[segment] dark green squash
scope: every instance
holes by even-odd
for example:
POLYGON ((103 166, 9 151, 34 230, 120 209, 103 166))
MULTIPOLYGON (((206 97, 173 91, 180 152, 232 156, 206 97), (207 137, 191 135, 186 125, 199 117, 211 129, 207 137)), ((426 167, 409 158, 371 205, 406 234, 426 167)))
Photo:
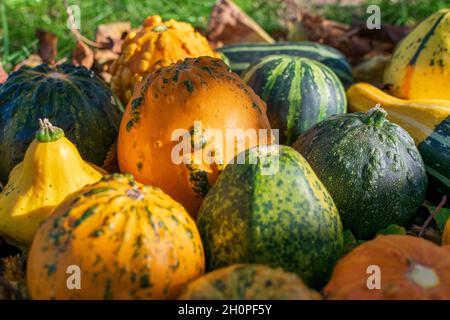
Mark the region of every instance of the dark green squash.
POLYGON ((365 113, 360 112, 333 116, 319 123, 298 138, 294 146, 310 164, 333 198, 338 208, 345 229, 350 229, 357 239, 368 239, 384 228, 391 224, 405 225, 414 215, 424 200, 427 186, 427 179, 423 161, 410 135, 399 126, 386 120, 386 111, 376 106, 365 113))
POLYGON ((279 129, 280 144, 291 145, 299 135, 320 121, 332 115, 345 113, 347 109, 347 103, 345 91, 340 81, 332 70, 319 62, 306 58, 283 55, 276 55, 267 57, 252 65, 243 73, 243 80, 267 103, 267 113, 272 129, 279 129))
POLYGON ((84 159, 97 165, 102 165, 108 151, 117 136, 122 110, 120 104, 113 95, 107 84, 92 72, 84 67, 77 67, 70 64, 65 64, 52 67, 43 64, 34 68, 24 67, 10 75, 6 82, 0 88, 0 181, 5 183, 10 172, 16 164, 23 160, 24 154, 26 149, 33 139, 38 127, 38 118, 47 118, 63 129, 66 135, 75 145, 84 159))
POLYGON ((235 263, 250 263, 265 264, 298 274, 307 285, 318 288, 326 282, 343 248, 343 232, 340 217, 331 197, 303 157, 289 146, 272 145, 270 146, 254 147, 237 156, 232 163, 228 164, 206 196, 200 209, 197 221, 205 251, 207 270, 211 270, 235 263))
POLYGON ((265 43, 249 43, 229 45, 217 49, 221 54, 227 58, 226 63, 230 66, 232 71, 241 74, 253 63, 261 59, 270 55, 285 55, 303 57, 313 59, 326 65, 333 70, 342 82, 345 87, 353 83, 352 68, 345 56, 341 52, 334 48, 326 45, 308 41, 299 41, 295 42, 279 42, 271 44, 265 43))

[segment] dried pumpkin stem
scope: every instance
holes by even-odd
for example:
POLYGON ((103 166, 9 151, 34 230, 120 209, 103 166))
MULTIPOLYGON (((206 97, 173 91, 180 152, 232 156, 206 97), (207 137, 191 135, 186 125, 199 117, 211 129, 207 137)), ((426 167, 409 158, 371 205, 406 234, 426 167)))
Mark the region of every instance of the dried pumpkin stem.
POLYGON ((47 118, 43 118, 45 119, 39 119, 39 124, 40 128, 39 129, 36 133, 35 138, 40 142, 51 142, 56 141, 63 137, 64 137, 64 131, 61 129, 57 127, 53 126, 47 118))

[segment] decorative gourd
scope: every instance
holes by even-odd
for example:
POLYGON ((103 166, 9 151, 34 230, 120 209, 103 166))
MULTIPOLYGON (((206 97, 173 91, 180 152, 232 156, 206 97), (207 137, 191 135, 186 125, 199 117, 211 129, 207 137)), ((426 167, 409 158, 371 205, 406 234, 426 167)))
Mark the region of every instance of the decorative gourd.
POLYGON ((306 58, 282 55, 276 55, 267 57, 249 67, 244 73, 242 79, 267 103, 267 114, 272 128, 280 130, 280 144, 291 145, 299 135, 315 124, 334 114, 341 114, 346 112, 347 106, 345 91, 340 81, 330 69, 321 63, 306 58))
POLYGON ((70 64, 64 64, 53 67, 43 65, 33 68, 23 67, 10 75, 7 81, 0 88, 0 180, 5 184, 12 169, 23 159, 26 150, 34 138, 35 133, 38 129, 38 118, 46 118, 64 130, 66 136, 77 148, 83 159, 101 166, 110 147, 116 139, 122 111, 119 101, 115 99, 106 83, 85 67, 76 67, 70 64))
POLYGON ((184 206, 195 217, 204 196, 216 179, 222 167, 239 152, 254 145, 256 141, 248 141, 248 146, 235 144, 222 148, 223 140, 207 133, 207 129, 213 129, 224 136, 234 129, 259 133, 258 129, 271 129, 266 116, 266 105, 236 74, 229 72, 227 67, 221 60, 209 57, 189 58, 165 68, 160 69, 150 75, 137 86, 123 116, 118 139, 118 159, 121 171, 132 173, 138 181, 159 187, 184 206), (176 148, 187 144, 192 150, 176 148), (209 154, 212 159, 206 158, 209 154))
POLYGON ((274 44, 258 43, 240 44, 225 46, 217 50, 228 59, 232 71, 241 74, 252 64, 265 57, 272 55, 285 55, 309 58, 315 60, 324 64, 334 71, 345 87, 353 83, 352 68, 344 55, 339 51, 332 47, 317 43, 306 41, 299 41, 297 42, 279 42, 274 44))
POLYGON ((137 183, 131 175, 114 174, 104 177, 100 182, 88 186, 66 198, 53 212, 37 231, 30 250, 27 263, 27 282, 30 294, 33 299, 158 299, 175 298, 183 285, 204 273, 204 255, 201 241, 195 224, 183 207, 159 189, 137 183), (67 287, 68 277, 67 270, 68 266, 78 266, 81 279, 81 289, 71 290, 67 287))
POLYGON ((299 137, 294 146, 305 158, 330 193, 337 206, 345 229, 350 229, 357 239, 366 239, 376 234, 380 230, 391 224, 404 225, 413 217, 425 198, 427 179, 423 162, 412 138, 401 127, 386 120, 386 112, 378 106, 365 113, 356 113, 333 116, 321 122, 299 137))
POLYGON ((235 264, 230 266, 213 271, 199 278, 188 284, 178 299, 181 300, 320 300, 321 296, 315 291, 307 287, 299 277, 292 273, 286 272, 280 268, 274 269, 263 265, 241 264, 235 264))
POLYGON ((0 195, 0 235, 15 244, 27 247, 29 246, 38 227, 49 215, 52 209, 57 205, 68 195, 87 185, 99 181, 105 172, 83 161, 74 145, 65 137, 62 129, 52 126, 48 119, 40 120, 40 129, 36 132, 36 137, 27 150, 23 161, 15 167, 11 173, 8 183, 0 195))
POLYGON ((445 227, 443 233, 443 237, 442 244, 450 246, 450 219, 448 219, 445 225, 445 227))
POLYGON ((415 237, 402 235, 381 235, 355 248, 338 262, 333 272, 331 279, 324 290, 324 296, 329 299, 346 300, 358 299, 363 300, 371 299, 390 300, 397 299, 401 300, 414 299, 450 299, 450 251, 444 247, 439 246, 430 241, 415 237), (380 289, 368 287, 368 283, 375 285, 380 284, 380 289), (381 280, 377 283, 375 279, 378 274, 381 280), (373 265, 369 274, 368 269, 373 265), (367 278, 372 277, 373 281, 367 278))
POLYGON ((288 146, 272 145, 254 147, 237 156, 233 164, 228 164, 216 183, 207 194, 199 212, 197 222, 205 250, 207 271, 235 263, 251 263, 266 264, 272 267, 281 267, 285 270, 298 274, 308 286, 318 288, 326 282, 335 263, 342 253, 343 247, 343 232, 340 217, 332 199, 309 165, 300 154, 288 146), (240 156, 246 161, 237 162, 240 156))
POLYGON ((380 103, 384 109, 388 112, 388 119, 404 128, 413 138, 422 157, 429 177, 430 192, 429 195, 439 201, 445 193, 450 200, 450 100, 401 100, 390 95, 369 84, 363 83, 359 83, 350 87, 347 92, 349 105, 349 110, 353 112, 367 112, 375 103, 380 103))
POLYGON ((122 52, 118 58, 111 67, 112 78, 110 83, 113 90, 120 98, 126 104, 131 97, 134 86, 138 83, 148 74, 158 68, 167 66, 181 59, 189 57, 210 56, 219 58, 221 56, 212 50, 208 43, 207 39, 197 32, 194 29, 190 24, 176 21, 172 19, 163 22, 160 16, 150 16, 145 19, 139 32, 130 32, 125 39, 122 46, 122 52))
POLYGON ((439 11, 433 14, 421 23, 406 36, 395 49, 393 56, 384 73, 384 83, 390 87, 390 92, 395 96, 406 99, 450 99, 450 9, 446 8, 439 11))

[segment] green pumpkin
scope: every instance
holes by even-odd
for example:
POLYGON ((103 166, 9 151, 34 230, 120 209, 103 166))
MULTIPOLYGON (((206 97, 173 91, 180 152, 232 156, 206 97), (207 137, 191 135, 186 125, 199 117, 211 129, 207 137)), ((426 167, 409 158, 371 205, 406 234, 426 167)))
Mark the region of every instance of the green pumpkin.
POLYGON ((326 65, 333 70, 346 87, 353 83, 352 68, 344 55, 339 51, 332 47, 317 43, 306 41, 299 41, 295 42, 278 42, 273 44, 261 43, 235 44, 218 48, 218 51, 228 59, 232 71, 241 74, 252 64, 261 59, 271 55, 285 55, 303 57, 313 59, 326 65))
POLYGON ((197 220, 205 251, 207 270, 211 270, 235 263, 249 263, 266 264, 272 267, 279 267, 299 275, 307 285, 317 288, 326 282, 343 248, 343 231, 338 212, 331 197, 308 164, 298 152, 287 146, 272 145, 251 148, 236 157, 225 169, 206 196, 200 209, 197 220))
POLYGON ((366 113, 356 113, 333 116, 321 122, 299 137, 294 146, 310 164, 333 198, 339 210, 345 230, 349 228, 358 239, 367 239, 375 235, 380 230, 391 224, 404 225, 413 217, 425 198, 427 180, 424 164, 413 140, 406 131, 399 126, 386 120, 386 112, 377 106, 366 113))
POLYGON ((279 268, 275 269, 263 265, 243 264, 235 264, 230 266, 218 269, 200 277, 188 284, 182 293, 178 298, 180 300, 317 300, 321 299, 320 295, 315 291, 307 287, 299 277, 292 273, 286 272, 279 268))
POLYGON ((52 67, 43 64, 34 68, 24 67, 17 71, 12 73, 4 84, 0 86, 0 181, 6 182, 9 174, 15 165, 22 161, 27 148, 34 138, 35 133, 38 129, 38 118, 47 118, 53 123, 57 123, 64 131, 66 135, 75 145, 84 159, 97 165, 102 165, 108 151, 117 136, 122 109, 118 101, 113 95, 107 84, 92 72, 84 67, 77 67, 70 64, 65 64, 52 67))
POLYGON ((345 91, 340 81, 331 69, 316 61, 306 58, 283 55, 276 55, 267 57, 253 65, 243 74, 243 80, 267 103, 267 114, 272 128, 280 130, 279 135, 281 144, 291 145, 299 135, 315 124, 332 115, 345 113, 347 109, 347 103, 345 91))

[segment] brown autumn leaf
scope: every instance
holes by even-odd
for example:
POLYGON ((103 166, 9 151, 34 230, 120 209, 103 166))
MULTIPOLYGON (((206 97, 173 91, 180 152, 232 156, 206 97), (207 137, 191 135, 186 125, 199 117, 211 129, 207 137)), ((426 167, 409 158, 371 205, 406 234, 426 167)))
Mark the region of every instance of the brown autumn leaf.
POLYGON ((4 70, 2 65, 0 62, 0 84, 1 84, 6 81, 7 77, 8 77, 8 75, 4 70))
POLYGON ((76 47, 72 53, 72 63, 77 66, 81 66, 80 65, 84 66, 89 69, 93 66, 94 62, 94 53, 92 49, 82 41, 78 40, 76 46, 76 47))
POLYGON ((114 22, 116 23, 102 24, 98 26, 96 31, 95 42, 103 46, 101 49, 109 49, 116 53, 120 53, 123 40, 126 36, 131 30, 131 22, 114 22))
POLYGON ((39 42, 38 54, 41 58, 44 63, 51 64, 55 64, 55 59, 57 55, 57 45, 58 39, 56 35, 50 32, 40 29, 36 30, 36 37, 38 38, 39 42))
POLYGON ((94 68, 97 72, 106 82, 110 81, 111 76, 109 69, 111 65, 118 57, 121 51, 123 41, 128 33, 132 31, 130 22, 114 22, 116 23, 104 24, 97 26, 95 41, 98 45, 98 47, 95 51, 94 56, 94 68))
POLYGON ((210 42, 216 46, 245 42, 262 42, 273 43, 274 39, 268 34, 251 18, 244 12, 231 0, 218 0, 214 6, 212 11, 207 30, 207 36, 210 42))

